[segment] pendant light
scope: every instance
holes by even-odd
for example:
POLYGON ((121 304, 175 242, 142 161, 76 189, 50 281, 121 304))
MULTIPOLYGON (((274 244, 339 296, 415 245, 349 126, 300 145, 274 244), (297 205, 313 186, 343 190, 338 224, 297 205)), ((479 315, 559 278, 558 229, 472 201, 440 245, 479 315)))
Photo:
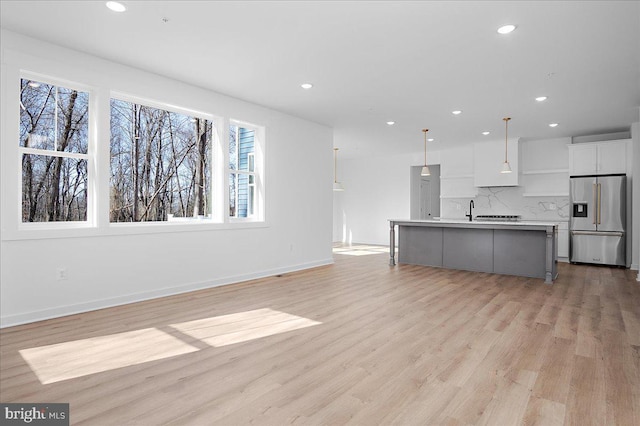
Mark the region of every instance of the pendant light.
POLYGON ((511 118, 510 117, 506 117, 502 119, 505 121, 505 159, 501 172, 502 173, 506 174, 507 173, 511 173, 512 171, 511 167, 508 161, 508 123, 511 118))
POLYGON ((427 140, 427 135, 428 129, 423 129, 424 137, 424 166, 422 167, 421 176, 430 176, 430 171, 427 165, 427 150, 426 146, 427 140))
POLYGON ((338 148, 334 148, 334 176, 333 191, 344 191, 344 187, 343 187, 342 183, 337 181, 337 154, 338 148))

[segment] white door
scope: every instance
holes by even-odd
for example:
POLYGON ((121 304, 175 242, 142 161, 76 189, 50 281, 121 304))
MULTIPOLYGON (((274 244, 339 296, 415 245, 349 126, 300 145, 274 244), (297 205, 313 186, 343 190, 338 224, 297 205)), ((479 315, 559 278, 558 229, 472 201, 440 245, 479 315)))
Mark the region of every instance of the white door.
POLYGON ((421 177, 420 186, 420 220, 428 219, 432 219, 432 195, 431 180, 427 177, 421 177))

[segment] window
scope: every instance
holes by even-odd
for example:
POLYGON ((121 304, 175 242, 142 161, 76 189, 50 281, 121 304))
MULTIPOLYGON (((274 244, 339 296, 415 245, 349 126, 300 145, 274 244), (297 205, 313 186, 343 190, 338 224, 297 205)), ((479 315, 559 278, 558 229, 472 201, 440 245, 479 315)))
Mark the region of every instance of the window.
POLYGON ((229 150, 229 216, 233 218, 250 218, 255 216, 256 212, 256 199, 257 195, 256 188, 256 170, 255 157, 256 133, 255 129, 246 128, 232 123, 230 127, 229 150))
POLYGON ((20 135, 19 148, 22 166, 21 180, 22 190, 22 222, 60 222, 87 221, 88 213, 88 139, 89 94, 78 90, 23 78, 20 87, 20 135))
POLYGON ((111 134, 110 222, 133 222, 177 220, 191 218, 210 218, 212 213, 211 186, 212 140, 214 129, 211 120, 156 108, 122 100, 111 99, 111 134))
MULTIPOLYGON (((188 230, 241 228, 263 226, 265 214, 264 159, 264 127, 230 119, 225 136, 220 125, 226 120, 208 113, 114 92, 106 85, 88 85, 16 68, 12 85, 15 123, 11 138, 14 142, 5 147, 7 167, 2 167, 3 179, 12 183, 2 195, 9 203, 6 218, 8 232, 3 234, 3 239, 127 234, 132 228, 138 233, 175 232, 177 226, 188 230)), ((3 79, 3 90, 10 79, 3 79)))

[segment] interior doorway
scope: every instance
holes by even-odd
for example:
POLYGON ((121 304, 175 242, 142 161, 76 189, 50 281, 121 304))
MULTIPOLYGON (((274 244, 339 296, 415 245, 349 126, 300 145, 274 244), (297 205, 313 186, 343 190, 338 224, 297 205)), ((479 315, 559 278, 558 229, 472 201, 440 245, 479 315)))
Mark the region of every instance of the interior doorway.
POLYGON ((420 176, 422 166, 411 166, 411 198, 410 202, 411 210, 410 218, 413 220, 424 220, 436 218, 440 216, 440 165, 429 165, 431 176, 420 176))
POLYGON ((432 219, 432 213, 434 213, 432 210, 432 184, 430 176, 427 177, 421 176, 420 187, 420 219, 432 219))

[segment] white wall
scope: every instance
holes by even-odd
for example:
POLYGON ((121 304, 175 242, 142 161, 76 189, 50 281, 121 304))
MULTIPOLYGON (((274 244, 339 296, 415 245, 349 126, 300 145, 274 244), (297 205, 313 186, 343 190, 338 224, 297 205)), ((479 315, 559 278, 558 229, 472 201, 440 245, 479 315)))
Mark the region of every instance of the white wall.
MULTIPOLYGON (((180 82, 28 38, 3 30, 1 35, 2 59, 2 154, 0 171, 2 234, 0 264, 0 325, 6 326, 155 297, 331 263, 332 201, 332 129, 180 82), (12 122, 17 115, 17 91, 20 69, 41 73, 87 85, 104 95, 113 90, 213 114, 222 117, 242 120, 266 127, 266 221, 263 225, 239 228, 207 226, 171 229, 176 232, 151 232, 124 234, 112 231, 109 226, 70 239, 44 234, 39 238, 22 239, 19 232, 6 232, 17 225, 10 222, 18 209, 13 196, 19 178, 17 124, 12 122), (56 270, 59 266, 67 268, 68 279, 56 282, 56 270)), ((108 136, 99 135, 97 141, 108 144, 108 136)))
MULTIPOLYGON (((389 244, 389 219, 408 219, 410 215, 410 167, 422 165, 423 152, 389 157, 370 157, 358 159, 349 159, 340 161, 339 169, 342 177, 338 179, 344 183, 345 191, 333 196, 336 203, 334 222, 336 222, 334 237, 334 241, 348 243, 389 244)), ((439 164, 439 152, 429 152, 430 164, 439 164)))
POLYGON ((388 241, 388 219, 409 217, 410 176, 409 169, 409 157, 382 158, 350 159, 340 161, 341 179, 345 188, 345 192, 335 193, 334 198, 338 204, 336 221, 338 234, 334 236, 334 240, 349 243, 383 244, 388 241))
MULTIPOLYGON (((632 263, 631 267, 634 269, 640 270, 640 184, 637 178, 634 184, 632 181, 632 224, 631 228, 632 250, 632 263)), ((631 126, 632 146, 632 165, 636 168, 640 167, 640 122, 636 122, 631 126)), ((638 176, 640 176, 640 170, 634 170, 634 173, 638 176)), ((637 277, 638 282, 640 280, 640 271, 637 277)))

